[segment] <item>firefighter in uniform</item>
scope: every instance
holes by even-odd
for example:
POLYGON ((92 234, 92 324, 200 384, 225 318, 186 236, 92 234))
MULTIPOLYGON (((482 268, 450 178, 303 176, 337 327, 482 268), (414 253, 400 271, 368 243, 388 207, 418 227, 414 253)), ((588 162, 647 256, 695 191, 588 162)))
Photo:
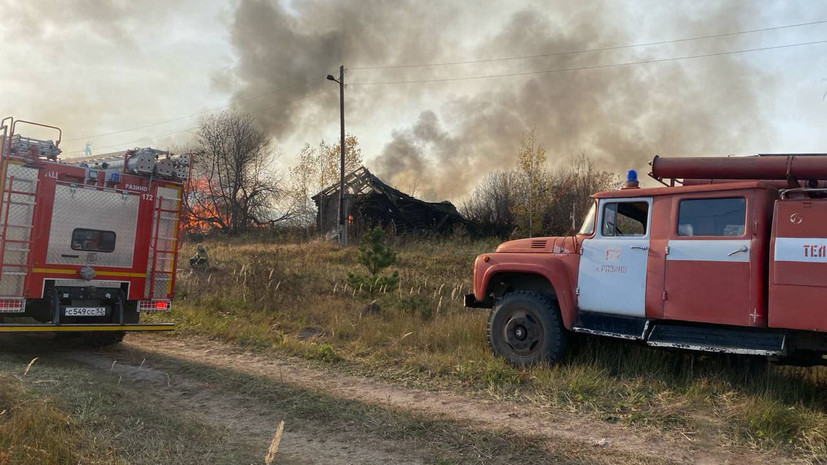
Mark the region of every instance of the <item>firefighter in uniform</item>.
POLYGON ((209 267, 209 262, 207 253, 206 249, 202 244, 198 244, 196 248, 196 254, 189 259, 190 264, 192 269, 204 269, 209 267))

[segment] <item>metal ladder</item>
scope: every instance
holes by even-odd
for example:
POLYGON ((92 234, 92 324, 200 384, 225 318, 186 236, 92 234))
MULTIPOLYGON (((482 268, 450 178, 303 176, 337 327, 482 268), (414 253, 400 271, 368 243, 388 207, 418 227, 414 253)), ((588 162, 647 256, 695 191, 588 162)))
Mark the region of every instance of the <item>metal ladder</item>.
MULTIPOLYGON (((28 257, 31 250, 34 213, 36 202, 37 179, 16 178, 13 174, 6 178, 5 185, 2 194, 2 218, 0 218, 0 281, 7 276, 26 276, 28 267, 28 257), (24 217, 28 216, 28 220, 23 224, 10 222, 11 210, 16 206, 31 207, 31 215, 23 214, 24 217), (25 190, 15 189, 16 185, 27 184, 32 186, 29 191, 25 190), (12 230, 22 230, 23 234, 16 234, 13 239, 8 237, 12 230), (7 260, 7 252, 18 253, 14 260, 7 260)), ((23 283, 21 280, 17 295, 23 295, 23 283)))
MULTIPOLYGON (((178 248, 178 242, 177 233, 178 225, 174 218, 164 218, 164 214, 178 215, 180 212, 176 209, 169 209, 162 208, 165 200, 173 201, 177 204, 182 200, 179 198, 165 198, 159 195, 155 209, 153 230, 154 234, 151 240, 152 254, 150 272, 148 277, 149 281, 149 288, 148 299, 155 299, 155 286, 160 274, 167 277, 167 282, 172 279, 175 272, 176 255, 178 248), (174 221, 171 231, 161 231, 162 221, 174 221), (158 244, 159 240, 167 241, 171 245, 170 249, 158 249, 158 244), (172 237, 166 236, 162 236, 163 233, 173 234, 176 235, 172 237)), ((166 293, 162 298, 167 298, 166 293)))
MULTIPOLYGON (((20 123, 56 129, 59 135, 56 142, 38 141, 49 146, 49 155, 56 156, 62 133, 59 128, 21 120, 16 121, 11 117, 5 117, 0 122, 0 213, 0 277, 0 297, 20 298, 21 302, 21 311, 25 301, 23 297, 26 276, 30 270, 28 263, 33 241, 35 211, 39 176, 37 170, 27 168, 10 162, 13 145, 23 139, 15 135, 15 126, 20 123)), ((26 139, 27 148, 34 140, 26 139)))

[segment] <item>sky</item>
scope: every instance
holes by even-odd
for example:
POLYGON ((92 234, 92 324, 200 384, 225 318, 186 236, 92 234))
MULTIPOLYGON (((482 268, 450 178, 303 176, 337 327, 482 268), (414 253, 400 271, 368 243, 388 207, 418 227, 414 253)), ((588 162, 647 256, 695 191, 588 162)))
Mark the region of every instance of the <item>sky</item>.
POLYGON ((167 148, 185 145, 201 115, 228 109, 251 114, 273 138, 277 166, 284 172, 305 143, 336 142, 339 132, 338 84, 324 79, 346 66, 346 131, 358 136, 367 168, 396 187, 430 200, 460 201, 487 172, 512 168, 523 131, 533 129, 548 150, 550 169, 564 168, 570 157, 584 152, 602 169, 621 173, 633 168, 645 173, 651 156, 688 156, 827 151, 827 21, 827 1, 582 1, 266 0, 18 1, 0 0, 4 12, 0 30, 5 59, 0 71, 0 114, 62 127, 64 157, 80 155, 88 141, 94 154, 142 146, 167 148))

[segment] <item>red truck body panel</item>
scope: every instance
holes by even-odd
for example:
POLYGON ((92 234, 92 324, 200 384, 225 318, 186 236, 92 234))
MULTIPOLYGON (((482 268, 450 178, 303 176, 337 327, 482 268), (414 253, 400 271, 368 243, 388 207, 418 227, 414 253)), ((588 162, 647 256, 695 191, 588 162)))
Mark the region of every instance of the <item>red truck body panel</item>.
POLYGON ((497 253, 483 254, 476 259, 474 277, 475 298, 481 302, 487 299, 486 292, 497 276, 506 273, 521 273, 541 276, 554 287, 564 324, 569 329, 576 319, 575 287, 580 257, 576 252, 575 237, 525 239, 503 244, 497 253), (536 255, 538 250, 546 252, 542 255, 536 255))
POLYGON ((820 331, 827 331, 827 236, 827 199, 786 199, 776 202, 773 223, 774 236, 772 240, 770 258, 769 325, 773 327, 820 331))

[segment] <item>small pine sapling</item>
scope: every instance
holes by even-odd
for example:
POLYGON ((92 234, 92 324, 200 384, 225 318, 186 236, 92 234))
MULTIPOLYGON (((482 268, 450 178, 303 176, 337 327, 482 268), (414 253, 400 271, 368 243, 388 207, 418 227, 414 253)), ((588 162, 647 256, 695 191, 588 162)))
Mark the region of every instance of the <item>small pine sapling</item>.
POLYGON ((395 290, 399 283, 399 275, 397 271, 387 274, 381 274, 383 270, 396 262, 396 253, 386 244, 384 233, 378 226, 365 233, 360 242, 358 262, 367 269, 368 274, 347 273, 347 281, 350 286, 368 291, 371 296, 380 291, 385 292, 395 290))

